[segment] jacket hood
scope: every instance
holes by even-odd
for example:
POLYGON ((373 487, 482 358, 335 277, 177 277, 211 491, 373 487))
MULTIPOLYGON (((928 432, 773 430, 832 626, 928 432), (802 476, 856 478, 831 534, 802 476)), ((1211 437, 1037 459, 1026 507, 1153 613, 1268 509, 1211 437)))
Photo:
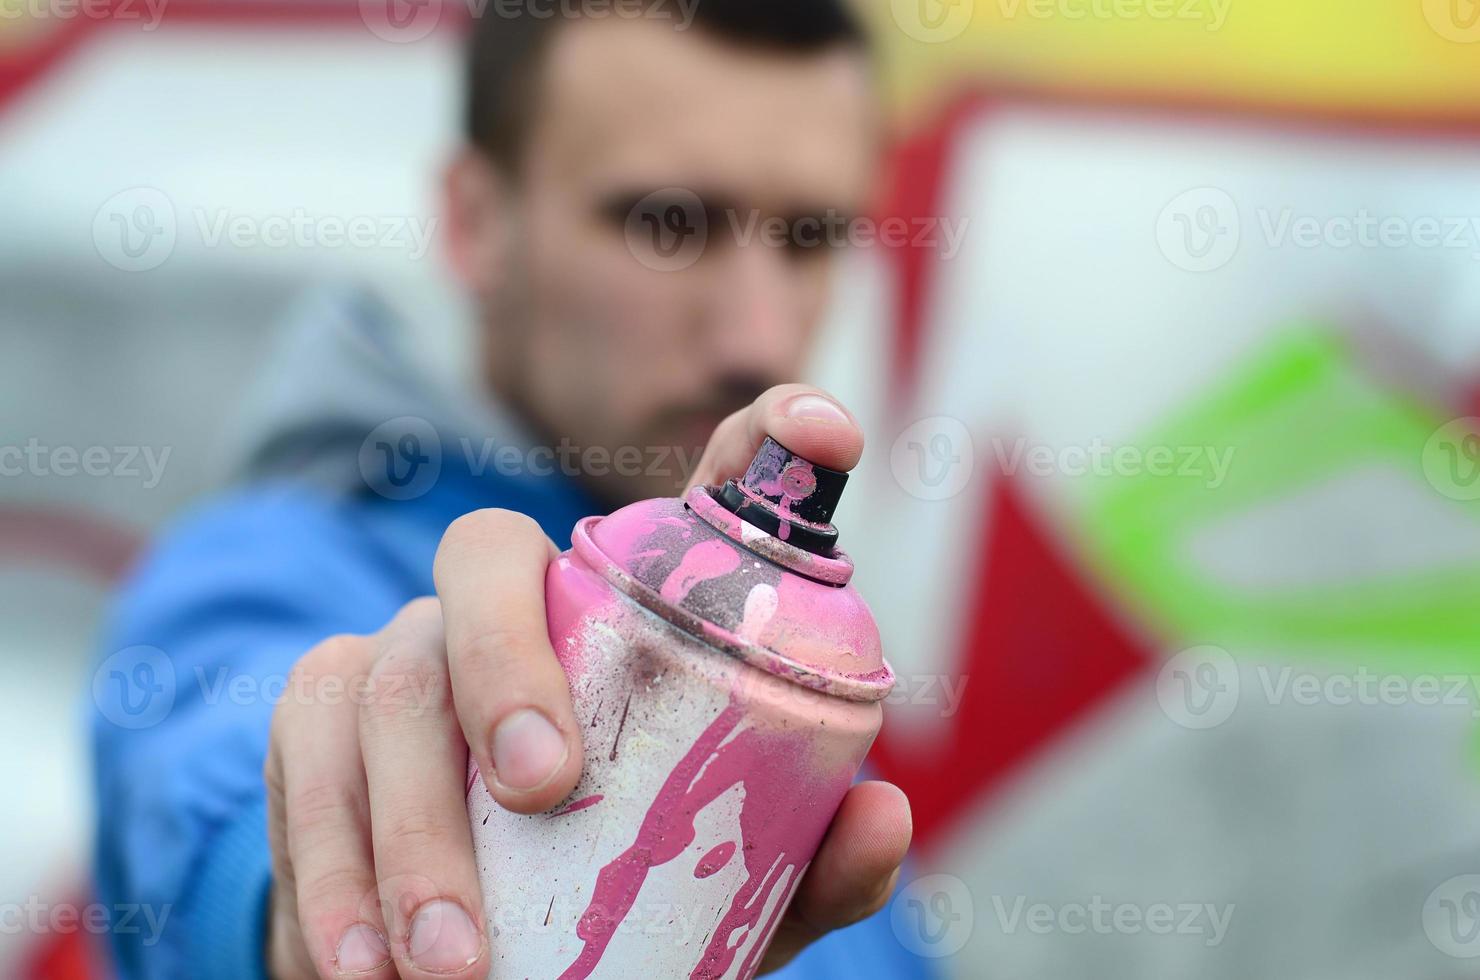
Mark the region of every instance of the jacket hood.
POLYGON ((366 488, 360 460, 371 434, 384 427, 432 432, 448 447, 471 438, 527 447, 533 444, 526 429, 468 379, 430 355, 431 338, 422 335, 369 289, 352 285, 317 289, 298 299, 280 327, 258 382, 252 387, 235 428, 232 477, 246 481, 293 479, 344 493, 366 488))

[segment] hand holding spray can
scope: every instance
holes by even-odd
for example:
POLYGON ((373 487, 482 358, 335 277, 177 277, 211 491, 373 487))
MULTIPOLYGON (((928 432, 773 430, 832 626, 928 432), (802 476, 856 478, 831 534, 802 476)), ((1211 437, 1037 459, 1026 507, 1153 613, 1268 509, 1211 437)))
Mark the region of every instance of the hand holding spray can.
POLYGON ((499 808, 470 763, 468 803, 492 949, 491 978, 679 977, 750 978, 880 727, 881 701, 894 685, 871 613, 849 582, 853 565, 839 549, 831 518, 848 475, 814 465, 767 438, 742 480, 690 490, 686 498, 647 500, 576 525, 572 549, 551 563, 545 586, 551 641, 568 678, 585 745, 582 777, 575 791, 557 809, 523 816, 499 808))

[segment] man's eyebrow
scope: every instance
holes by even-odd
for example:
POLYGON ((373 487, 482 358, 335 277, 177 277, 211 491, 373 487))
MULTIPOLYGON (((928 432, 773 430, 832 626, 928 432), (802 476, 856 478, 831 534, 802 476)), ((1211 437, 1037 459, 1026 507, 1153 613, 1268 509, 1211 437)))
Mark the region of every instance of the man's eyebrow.
POLYGON ((809 249, 825 246, 831 247, 844 245, 851 241, 851 231, 857 216, 850 210, 828 205, 815 205, 790 209, 785 218, 793 244, 798 247, 809 249))
POLYGON ((789 209, 786 213, 786 218, 794 227, 798 222, 809 220, 826 226, 830 225, 840 228, 849 226, 857 219, 857 215, 848 209, 822 204, 809 204, 789 209))
POLYGON ((611 217, 623 220, 639 207, 649 210, 660 210, 674 205, 690 209, 696 202, 711 216, 739 209, 731 195, 715 189, 641 186, 624 186, 604 191, 598 195, 598 209, 611 217))

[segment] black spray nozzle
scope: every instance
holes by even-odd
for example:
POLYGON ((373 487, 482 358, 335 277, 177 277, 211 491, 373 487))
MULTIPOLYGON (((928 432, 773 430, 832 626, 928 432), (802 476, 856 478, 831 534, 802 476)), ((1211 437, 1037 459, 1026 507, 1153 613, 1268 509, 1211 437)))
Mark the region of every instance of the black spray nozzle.
POLYGON ((752 524, 794 546, 815 554, 831 555, 839 534, 831 522, 849 474, 817 465, 791 452, 767 436, 741 481, 729 480, 719 491, 718 500, 728 509, 752 524))

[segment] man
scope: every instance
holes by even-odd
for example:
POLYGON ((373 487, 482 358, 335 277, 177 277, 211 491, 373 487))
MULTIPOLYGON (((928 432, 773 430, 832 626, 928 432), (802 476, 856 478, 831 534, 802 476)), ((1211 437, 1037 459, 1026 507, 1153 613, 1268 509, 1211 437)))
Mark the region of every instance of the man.
MULTIPOLYGON (((95 722, 100 804, 99 883, 107 905, 144 904, 166 921, 159 942, 115 921, 115 952, 124 977, 485 977, 497 936, 487 935, 464 807, 464 763, 471 752, 501 806, 531 814, 561 801, 579 779, 580 733, 544 628, 543 572, 579 516, 738 473, 765 434, 828 467, 852 468, 863 446, 853 418, 824 392, 780 382, 799 374, 827 295, 830 250, 738 234, 753 219, 856 214, 870 189, 877 136, 866 46, 840 0, 704 0, 687 31, 670 19, 519 15, 495 5, 475 28, 469 77, 468 146, 450 166, 444 188, 448 252, 480 315, 481 376, 497 407, 469 408, 412 372, 395 345, 396 326, 367 296, 341 296, 304 312, 310 324, 286 355, 301 376, 273 380, 300 404, 271 415, 244 488, 177 528, 138 572, 120 603, 106 649, 150 669, 119 674, 163 695, 163 710, 140 709, 126 681, 95 722), (477 445, 520 446, 523 467, 492 467, 477 445), (578 450, 572 477, 550 466, 555 445, 578 450), (625 473, 613 464, 623 447, 638 447, 645 464, 625 473), (714 433, 692 475, 676 466, 714 433)), ((879 918, 909 841, 909 806, 895 787, 864 782, 846 798, 763 965, 775 970, 829 931, 868 918, 846 935, 822 939, 790 967, 798 976, 908 976, 919 971, 879 918)))

